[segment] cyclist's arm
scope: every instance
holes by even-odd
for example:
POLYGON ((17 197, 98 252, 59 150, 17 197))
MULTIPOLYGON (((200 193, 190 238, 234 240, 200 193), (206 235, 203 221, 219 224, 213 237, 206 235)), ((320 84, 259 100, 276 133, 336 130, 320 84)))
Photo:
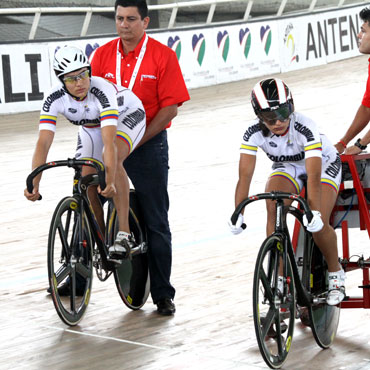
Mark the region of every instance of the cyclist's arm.
POLYGON ((106 172, 106 188, 101 194, 106 197, 112 197, 115 193, 115 177, 117 157, 116 139, 116 135, 117 127, 113 125, 107 125, 109 126, 104 126, 101 130, 104 149, 103 155, 105 168, 106 172))
POLYGON ((322 157, 310 157, 305 160, 305 163, 307 175, 307 192, 309 205, 312 210, 320 210, 321 198, 321 179, 322 157))
POLYGON ((235 198, 235 204, 236 206, 243 200, 248 197, 249 193, 249 189, 255 168, 256 160, 256 156, 242 153, 240 154, 239 169, 239 179, 236 187, 235 198))
MULTIPOLYGON (((36 145, 32 160, 32 170, 41 165, 46 163, 48 153, 54 138, 54 132, 50 130, 40 130, 38 139, 36 145)), ((41 178, 41 174, 40 174, 34 178, 33 182, 34 188, 32 193, 28 193, 27 188, 24 192, 27 199, 34 201, 39 198, 39 185, 41 178)))

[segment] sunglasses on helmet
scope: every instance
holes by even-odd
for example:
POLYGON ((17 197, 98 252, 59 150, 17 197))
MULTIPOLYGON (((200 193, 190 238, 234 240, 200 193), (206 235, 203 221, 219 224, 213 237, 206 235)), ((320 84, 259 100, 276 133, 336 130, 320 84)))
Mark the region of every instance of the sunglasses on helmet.
POLYGON ((289 118, 292 113, 292 109, 291 104, 284 104, 276 109, 267 111, 262 111, 258 113, 258 117, 268 125, 272 126, 276 124, 277 120, 281 121, 285 121, 289 119, 289 118))

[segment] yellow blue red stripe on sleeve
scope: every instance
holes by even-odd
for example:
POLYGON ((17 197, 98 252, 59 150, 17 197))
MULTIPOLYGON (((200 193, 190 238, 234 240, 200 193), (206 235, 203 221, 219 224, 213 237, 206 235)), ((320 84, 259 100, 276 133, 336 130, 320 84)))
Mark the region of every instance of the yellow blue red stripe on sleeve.
POLYGON ((40 115, 40 122, 39 129, 42 130, 46 130, 55 131, 56 129, 56 122, 57 118, 56 116, 48 115, 40 115))
POLYGON ((306 145, 304 149, 305 151, 305 157, 306 159, 312 157, 322 157, 322 144, 321 142, 317 142, 317 143, 306 145))
POLYGON ((113 110, 109 110, 101 112, 100 117, 101 125, 102 127, 110 125, 117 125, 118 117, 118 110, 114 109, 113 110))
POLYGON ((317 143, 305 146, 305 152, 312 150, 318 150, 322 151, 322 146, 321 142, 319 142, 317 143))

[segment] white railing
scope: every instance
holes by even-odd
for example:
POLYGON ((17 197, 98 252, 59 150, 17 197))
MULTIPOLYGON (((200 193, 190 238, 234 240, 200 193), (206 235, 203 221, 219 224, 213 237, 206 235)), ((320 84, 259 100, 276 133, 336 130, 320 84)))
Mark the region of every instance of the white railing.
MULTIPOLYGON (((58 14, 85 13, 85 17, 80 34, 81 37, 86 35, 93 13, 114 13, 114 7, 37 7, 35 8, 11 8, 0 9, 0 15, 21 15, 34 14, 34 17, 28 39, 33 40, 36 34, 40 19, 42 14, 58 14)), ((169 29, 173 28, 175 24, 177 13, 180 8, 190 7, 209 6, 208 14, 206 24, 211 24, 213 19, 217 4, 226 3, 231 4, 236 2, 241 3, 241 0, 195 0, 191 1, 177 2, 168 4, 148 5, 149 11, 171 10, 171 15, 167 27, 169 29)), ((245 4, 244 18, 240 19, 244 21, 248 20, 251 12, 254 1, 252 0, 244 0, 245 4)), ((276 14, 277 17, 282 16, 288 0, 281 0, 279 8, 276 14)), ((309 7, 307 9, 308 12, 314 12, 317 0, 311 0, 309 7)), ((346 0, 338 0, 338 7, 343 6, 346 0)))

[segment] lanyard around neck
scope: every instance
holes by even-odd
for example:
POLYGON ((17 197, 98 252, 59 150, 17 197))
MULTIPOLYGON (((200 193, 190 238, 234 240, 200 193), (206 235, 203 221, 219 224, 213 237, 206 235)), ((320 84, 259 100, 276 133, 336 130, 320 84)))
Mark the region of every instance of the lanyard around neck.
MULTIPOLYGON (((146 50, 148 40, 148 36, 146 33, 145 38, 145 39, 142 45, 139 55, 137 59, 136 64, 129 83, 128 89, 132 90, 141 64, 146 50)), ((120 86, 122 86, 121 75, 121 59, 122 57, 120 51, 119 52, 120 39, 118 39, 117 43, 117 47, 116 68, 116 84, 120 86)))

